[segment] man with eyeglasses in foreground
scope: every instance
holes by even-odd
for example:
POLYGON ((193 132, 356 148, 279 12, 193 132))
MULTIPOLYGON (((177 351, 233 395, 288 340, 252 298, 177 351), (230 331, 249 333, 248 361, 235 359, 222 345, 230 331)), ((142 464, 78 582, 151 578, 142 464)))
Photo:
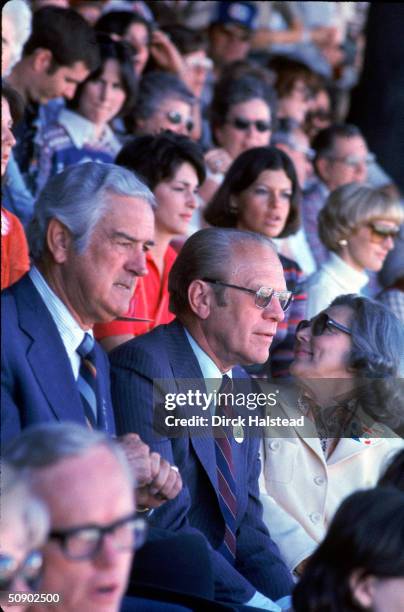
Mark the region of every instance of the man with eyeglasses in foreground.
MULTIPOLYGON (((32 612, 54 609, 64 612, 115 612, 120 609, 135 551, 142 546, 146 535, 146 523, 137 517, 133 472, 121 447, 103 433, 71 423, 47 423, 28 428, 9 446, 6 459, 17 469, 23 469, 30 482, 34 494, 47 505, 50 516, 50 534, 43 550, 44 561, 42 577, 38 587, 38 594, 52 594, 53 603, 35 603, 28 609, 32 612)), ((124 610, 185 610, 180 606, 171 606, 137 598, 125 598, 124 610)))
MULTIPOLYGON (((271 343, 292 297, 286 286, 281 264, 270 240, 258 234, 234 229, 211 228, 198 231, 186 241, 169 275, 170 309, 178 317, 172 324, 159 326, 149 333, 123 344, 110 354, 112 392, 119 433, 135 430, 155 450, 179 468, 185 486, 177 499, 154 511, 150 519, 151 524, 181 532, 202 533, 209 543, 215 582, 215 600, 233 604, 244 604, 268 610, 280 610, 274 602, 289 594, 292 586, 291 577, 262 520, 262 507, 258 498, 259 454, 259 438, 242 429, 220 432, 223 446, 209 427, 196 430, 186 426, 174 431, 164 425, 166 414, 189 416, 194 413, 190 402, 175 413, 154 410, 153 384, 158 391, 165 382, 174 393, 184 390, 212 391, 212 387, 220 393, 244 383, 244 392, 253 390, 246 372, 237 365, 266 362, 271 343)), ((208 406, 211 415, 227 408, 213 403, 208 406)))

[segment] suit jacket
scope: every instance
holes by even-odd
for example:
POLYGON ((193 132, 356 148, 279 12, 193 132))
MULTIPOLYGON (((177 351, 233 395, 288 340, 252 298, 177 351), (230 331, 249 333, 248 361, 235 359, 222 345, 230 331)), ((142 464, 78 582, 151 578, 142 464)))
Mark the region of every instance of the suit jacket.
MULTIPOLYGON (((1 390, 1 428, 2 444, 7 444, 27 426, 48 421, 73 421, 86 426, 84 411, 70 362, 58 330, 49 311, 27 274, 21 280, 4 291, 1 296, 2 313, 1 390)), ((103 350, 96 343, 97 395, 99 406, 99 416, 98 427, 110 434, 115 434, 115 429, 110 394, 108 360, 103 350)))
MULTIPOLYGON (((314 423, 306 418, 304 427, 279 428, 278 437, 276 428, 269 429, 263 443, 263 469, 260 483, 261 497, 264 507, 264 520, 271 525, 273 537, 287 562, 288 567, 292 569, 311 554, 324 537, 336 510, 343 500, 356 490, 375 486, 390 457, 404 446, 404 441, 384 425, 372 423, 376 438, 341 438, 330 456, 326 460, 314 423)), ((295 404, 296 396, 284 394, 282 402, 278 406, 279 416, 294 419, 301 417, 303 412, 295 404)))
MULTIPOLYGON (((233 442, 233 454, 237 483, 237 555, 234 568, 217 550, 223 542, 225 524, 219 502, 214 439, 209 428, 203 428, 199 435, 190 436, 187 432, 173 439, 165 435, 159 436, 154 428, 153 403, 153 382, 164 379, 171 393, 196 385, 205 392, 202 373, 181 324, 176 320, 172 324, 159 326, 151 332, 121 345, 110 354, 112 394, 118 433, 136 431, 142 439, 171 463, 177 465, 182 475, 184 487, 178 496, 153 512, 150 521, 160 527, 176 530, 197 530, 205 535, 210 545, 215 580, 216 600, 238 602, 247 602, 257 590, 275 600, 289 593, 292 585, 290 575, 262 520, 262 507, 259 500, 258 479, 260 471, 259 450, 259 439, 245 436, 242 443, 233 442), (184 385, 180 384, 183 379, 188 379, 184 385)), ((241 367, 238 374, 248 379, 241 367)), ((184 407, 183 416, 192 414, 184 407)))

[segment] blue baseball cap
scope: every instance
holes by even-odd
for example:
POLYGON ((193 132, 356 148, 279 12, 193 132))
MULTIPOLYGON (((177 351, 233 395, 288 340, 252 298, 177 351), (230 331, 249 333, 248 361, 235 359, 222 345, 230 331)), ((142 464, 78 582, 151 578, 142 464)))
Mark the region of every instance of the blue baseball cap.
POLYGON ((212 22, 213 24, 230 25, 237 25, 249 30, 253 30, 256 29, 256 25, 257 9, 255 5, 250 2, 231 2, 221 1, 217 3, 217 8, 216 15, 212 22))

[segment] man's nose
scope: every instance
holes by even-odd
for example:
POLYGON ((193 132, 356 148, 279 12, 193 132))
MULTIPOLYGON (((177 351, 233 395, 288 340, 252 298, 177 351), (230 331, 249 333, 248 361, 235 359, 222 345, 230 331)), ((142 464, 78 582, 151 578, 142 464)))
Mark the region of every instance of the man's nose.
POLYGON ((146 252, 141 248, 140 248, 133 251, 128 259, 125 267, 135 274, 137 276, 144 276, 148 273, 146 257, 146 252))
POLYGON ((120 555, 123 554, 118 548, 114 539, 114 534, 106 534, 102 539, 101 545, 94 560, 96 565, 104 567, 112 566, 116 564, 120 555))
POLYGON ((69 100, 73 99, 74 96, 76 91, 77 85, 78 84, 73 83, 71 84, 67 84, 65 87, 63 94, 64 98, 68 99, 69 100))
POLYGON ((271 319, 275 320, 279 323, 283 321, 285 317, 285 313, 282 308, 278 297, 273 296, 270 303, 267 307, 263 309, 263 317, 266 319, 271 319))

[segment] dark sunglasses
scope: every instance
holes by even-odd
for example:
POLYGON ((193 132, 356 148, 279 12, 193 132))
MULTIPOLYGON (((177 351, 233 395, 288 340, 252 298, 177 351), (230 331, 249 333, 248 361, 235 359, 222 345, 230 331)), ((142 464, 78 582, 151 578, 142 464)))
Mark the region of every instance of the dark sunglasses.
POLYGON ((400 231, 400 227, 388 227, 380 223, 375 222, 371 222, 367 225, 371 232, 371 241, 374 243, 380 244, 387 238, 391 238, 394 240, 398 235, 400 231))
POLYGON ((342 324, 338 322, 333 319, 326 313, 321 313, 310 320, 303 320, 299 322, 296 328, 296 334, 300 331, 309 327, 311 327, 311 332, 313 336, 320 336, 328 329, 336 329, 345 333, 351 335, 351 330, 342 324))
POLYGON ((15 558, 9 555, 0 554, 0 591, 9 591, 13 590, 13 586, 18 577, 22 578, 30 589, 34 589, 36 586, 36 582, 40 575, 43 560, 40 552, 36 551, 32 551, 19 565, 15 558))
POLYGON ((193 130, 194 126, 194 122, 190 119, 185 119, 179 112, 175 111, 170 111, 166 113, 166 117, 171 124, 175 125, 184 124, 186 129, 189 133, 193 130))
POLYGON ((263 120, 259 120, 253 121, 240 117, 234 117, 226 122, 231 125, 236 129, 240 131, 247 131, 251 125, 254 125, 257 131, 263 133, 271 130, 272 126, 270 122, 267 122, 263 120))

